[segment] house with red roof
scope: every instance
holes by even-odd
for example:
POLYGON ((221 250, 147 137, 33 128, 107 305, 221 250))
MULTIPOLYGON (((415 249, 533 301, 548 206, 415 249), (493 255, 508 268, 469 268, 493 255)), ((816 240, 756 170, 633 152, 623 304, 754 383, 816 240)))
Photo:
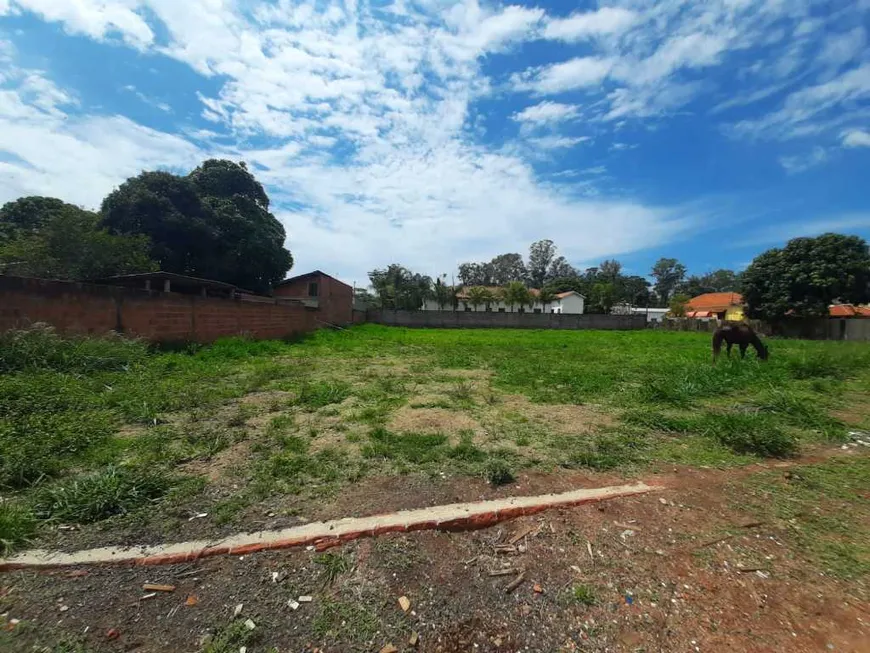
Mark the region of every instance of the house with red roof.
POLYGON ((716 292, 712 293, 706 293, 692 298, 686 305, 686 317, 695 318, 717 319, 731 321, 742 321, 745 317, 744 311, 745 305, 742 294, 734 292, 716 292))
POLYGON ((829 316, 833 318, 870 318, 870 306, 864 306, 849 304, 834 304, 829 306, 829 316))

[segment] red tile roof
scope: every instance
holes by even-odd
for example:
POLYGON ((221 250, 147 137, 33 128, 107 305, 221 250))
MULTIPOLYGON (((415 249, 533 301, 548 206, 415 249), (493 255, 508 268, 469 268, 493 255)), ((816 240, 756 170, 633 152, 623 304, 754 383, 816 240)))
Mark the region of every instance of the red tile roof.
POLYGON ((829 308, 829 313, 830 317, 866 317, 870 318, 870 307, 864 306, 857 306, 850 304, 841 304, 839 305, 831 305, 829 308))
POLYGON ((703 311, 722 312, 733 306, 742 306, 744 302, 741 294, 734 292, 718 292, 702 294, 693 298, 686 305, 688 309, 698 311, 703 311))

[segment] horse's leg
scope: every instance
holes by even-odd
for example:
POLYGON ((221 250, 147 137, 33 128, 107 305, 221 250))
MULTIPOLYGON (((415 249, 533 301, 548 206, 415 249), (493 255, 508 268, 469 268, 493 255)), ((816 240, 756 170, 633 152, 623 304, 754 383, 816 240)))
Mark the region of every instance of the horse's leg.
POLYGON ((731 356, 731 352, 733 343, 729 342, 727 344, 727 356, 730 360, 731 356))
POLYGON ((741 359, 745 359, 745 357, 747 349, 747 343, 741 343, 739 346, 741 359))

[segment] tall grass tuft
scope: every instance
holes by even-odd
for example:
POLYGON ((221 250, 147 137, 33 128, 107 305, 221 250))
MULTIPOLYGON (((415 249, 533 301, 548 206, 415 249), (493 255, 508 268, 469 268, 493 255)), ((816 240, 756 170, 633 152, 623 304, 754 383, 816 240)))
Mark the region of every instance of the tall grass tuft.
POLYGON ((165 495, 172 486, 172 479, 164 473, 145 470, 110 466, 104 470, 42 487, 37 492, 34 499, 34 510, 39 517, 83 524, 99 521, 113 516, 126 514, 142 507, 165 495))
POLYGON ((121 370, 145 359, 148 352, 146 344, 140 341, 111 335, 99 338, 79 336, 60 337, 50 325, 37 324, 28 329, 12 330, 0 334, 0 373, 28 370, 50 370, 85 374, 98 371, 121 370))

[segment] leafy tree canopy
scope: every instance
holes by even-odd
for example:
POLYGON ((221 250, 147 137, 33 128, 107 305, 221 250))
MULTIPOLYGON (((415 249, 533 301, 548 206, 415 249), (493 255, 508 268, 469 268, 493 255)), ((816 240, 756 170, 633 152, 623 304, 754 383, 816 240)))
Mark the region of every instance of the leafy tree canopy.
POLYGON ((260 292, 266 292, 276 283, 283 279, 294 260, 284 246, 286 235, 283 225, 268 211, 269 200, 263 188, 244 165, 224 160, 208 160, 184 177, 165 172, 146 172, 129 179, 103 201, 101 210, 103 223, 113 234, 146 235, 151 241, 151 255, 158 263, 161 270, 222 281, 260 292))
POLYGON ((433 285, 430 277, 412 271, 398 264, 392 264, 384 269, 375 269, 368 274, 374 295, 377 299, 377 305, 381 308, 397 310, 419 310, 426 300, 433 297, 433 285))
POLYGON ((685 278, 686 272, 686 267, 676 259, 672 258, 662 258, 657 261, 653 267, 651 275, 655 278, 655 292, 661 302, 667 303, 675 291, 685 278))
POLYGON ((815 238, 799 238, 789 241, 784 248, 768 250, 755 258, 742 276, 742 289, 750 317, 776 322, 789 315, 804 317, 827 316, 829 305, 837 301, 848 303, 864 303, 870 300, 870 254, 866 241, 859 237, 828 233, 815 238))
POLYGON ((38 197, 27 197, 5 204, 0 211, 0 268, 10 274, 69 280, 90 280, 114 275, 154 271, 158 266, 149 257, 149 242, 146 236, 115 236, 100 226, 100 217, 96 214, 54 198, 38 197))

